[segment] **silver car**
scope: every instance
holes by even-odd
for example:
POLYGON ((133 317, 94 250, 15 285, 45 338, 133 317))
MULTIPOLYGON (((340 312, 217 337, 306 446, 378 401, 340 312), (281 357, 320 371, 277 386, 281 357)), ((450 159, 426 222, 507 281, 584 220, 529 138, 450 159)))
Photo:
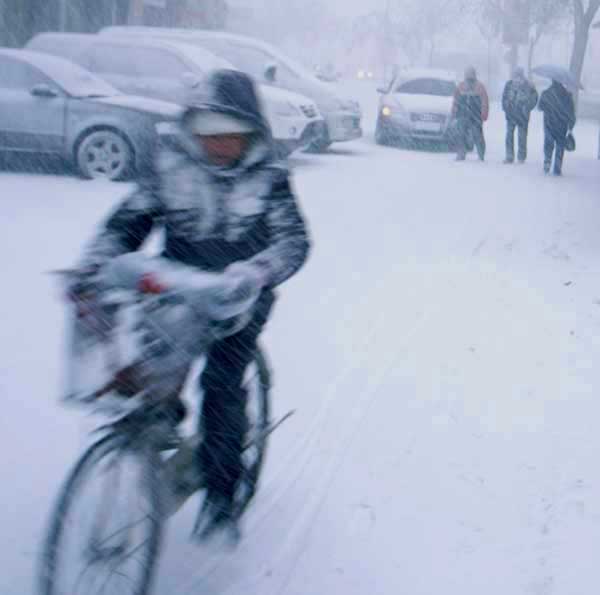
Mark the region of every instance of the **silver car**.
POLYGON ((83 177, 117 179, 128 177, 151 158, 159 138, 160 123, 171 122, 177 118, 181 108, 174 104, 121 93, 106 82, 65 59, 25 50, 0 49, 0 152, 57 155, 74 164, 83 177))
POLYGON ((428 142, 437 142, 453 146, 456 142, 456 128, 451 115, 454 94, 457 86, 455 73, 431 69, 412 69, 399 72, 394 78, 388 88, 378 90, 381 94, 378 110, 375 138, 376 142, 383 145, 406 142, 413 144, 428 142))

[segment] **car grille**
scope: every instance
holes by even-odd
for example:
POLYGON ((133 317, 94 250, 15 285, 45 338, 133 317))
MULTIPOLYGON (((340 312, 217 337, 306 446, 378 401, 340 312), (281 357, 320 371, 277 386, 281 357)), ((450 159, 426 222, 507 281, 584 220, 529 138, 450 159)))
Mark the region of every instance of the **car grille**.
POLYGON ((423 113, 411 113, 410 116, 412 122, 431 122, 444 124, 446 121, 446 116, 441 114, 423 113))
POLYGON ((305 116, 309 118, 313 118, 317 117, 318 113, 315 105, 301 105, 301 109, 305 116))

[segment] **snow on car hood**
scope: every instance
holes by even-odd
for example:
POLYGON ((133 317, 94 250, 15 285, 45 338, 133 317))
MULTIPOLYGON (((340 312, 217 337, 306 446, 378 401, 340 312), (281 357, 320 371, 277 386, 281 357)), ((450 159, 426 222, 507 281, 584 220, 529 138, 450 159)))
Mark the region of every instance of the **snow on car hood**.
POLYGON ((430 95, 394 94, 386 97, 386 103, 400 105, 410 112, 422 112, 448 114, 452 106, 453 97, 442 97, 430 95))
POLYGON ((311 99, 303 95, 279 88, 264 84, 260 84, 259 87, 259 93, 265 103, 277 103, 288 102, 294 104, 295 106, 308 105, 315 105, 315 102, 311 99))
POLYGON ((93 100, 100 103, 131 109, 160 116, 170 120, 178 119, 182 112, 182 108, 177 104, 159 100, 133 95, 126 95, 124 94, 105 97, 95 98, 93 100))

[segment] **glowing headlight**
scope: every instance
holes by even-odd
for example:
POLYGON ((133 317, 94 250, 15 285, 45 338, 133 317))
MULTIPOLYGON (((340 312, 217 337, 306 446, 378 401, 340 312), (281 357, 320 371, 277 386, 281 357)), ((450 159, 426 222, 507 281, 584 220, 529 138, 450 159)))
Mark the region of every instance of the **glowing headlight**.
POLYGON ((391 116, 392 112, 391 108, 388 106, 384 106, 382 109, 382 115, 386 117, 387 117, 391 116))
POLYGON ((359 70, 357 74, 357 78, 360 79, 364 79, 365 77, 365 72, 363 70, 359 70))

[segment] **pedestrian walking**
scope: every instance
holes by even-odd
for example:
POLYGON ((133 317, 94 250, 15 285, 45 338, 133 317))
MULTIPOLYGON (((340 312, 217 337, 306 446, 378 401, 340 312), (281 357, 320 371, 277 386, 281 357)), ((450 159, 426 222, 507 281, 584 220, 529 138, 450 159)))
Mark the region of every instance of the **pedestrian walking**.
POLYGON ((525 76, 523 68, 518 67, 513 72, 512 79, 507 82, 503 91, 502 104, 506 119, 506 157, 504 163, 513 164, 515 157, 514 139, 516 130, 518 134, 518 150, 517 157, 519 163, 525 163, 527 156, 528 132, 531 113, 538 103, 538 93, 534 86, 525 76))
POLYGON ((544 115, 544 172, 548 174, 552 166, 552 159, 554 155, 554 163, 553 174, 561 177, 567 137, 575 126, 576 120, 574 98, 570 91, 558 81, 553 80, 551 86, 542 93, 538 106, 544 115))
POLYGON ((458 140, 457 161, 465 161, 467 149, 470 145, 475 145, 480 160, 485 161, 486 144, 484 135, 483 126, 489 115, 489 100, 486 88, 477 78, 477 73, 474 67, 468 67, 465 72, 465 80, 459 84, 455 92, 452 110, 452 114, 457 123, 458 140))

